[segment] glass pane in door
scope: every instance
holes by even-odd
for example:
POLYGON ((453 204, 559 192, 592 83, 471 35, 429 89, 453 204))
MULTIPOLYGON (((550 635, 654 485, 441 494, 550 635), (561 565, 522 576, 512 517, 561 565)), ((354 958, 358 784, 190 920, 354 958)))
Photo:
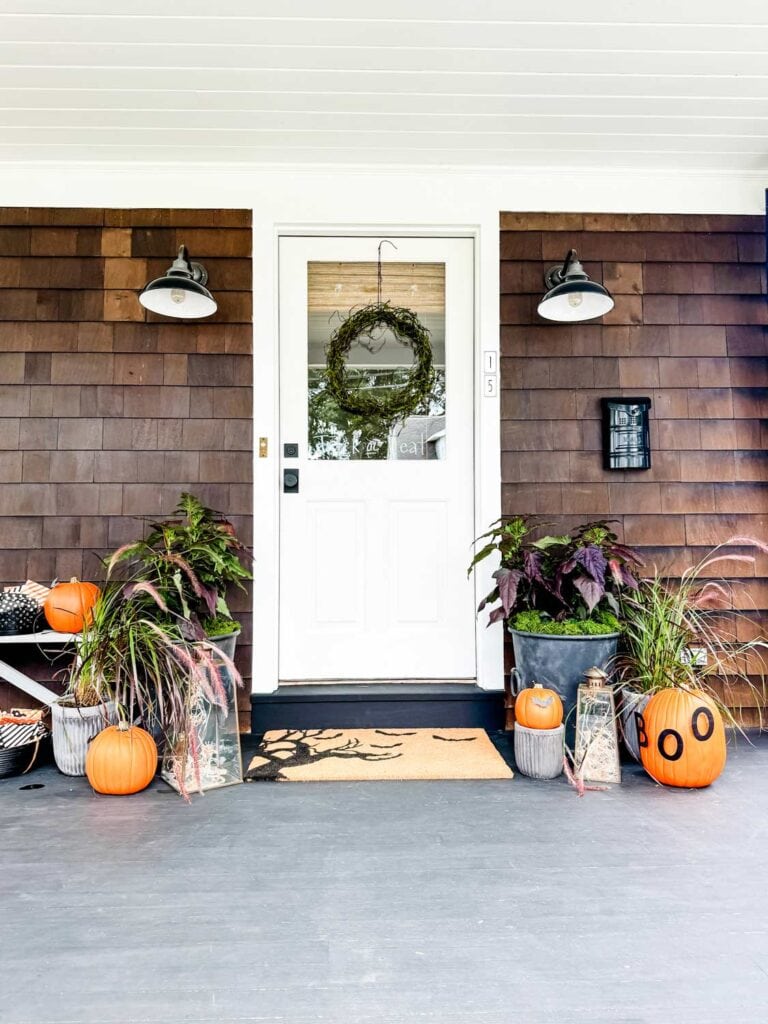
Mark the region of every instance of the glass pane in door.
MULTIPOLYGON (((326 354, 331 335, 350 313, 377 301, 377 262, 308 262, 308 457, 317 460, 432 460, 446 458, 445 349, 445 265, 441 263, 383 263, 382 302, 412 310, 430 334, 435 379, 430 394, 404 417, 366 416, 344 408, 327 390, 326 354)), ((403 386, 413 365, 412 347, 387 328, 379 327, 354 342, 346 360, 348 390, 362 389, 380 398, 403 386)))

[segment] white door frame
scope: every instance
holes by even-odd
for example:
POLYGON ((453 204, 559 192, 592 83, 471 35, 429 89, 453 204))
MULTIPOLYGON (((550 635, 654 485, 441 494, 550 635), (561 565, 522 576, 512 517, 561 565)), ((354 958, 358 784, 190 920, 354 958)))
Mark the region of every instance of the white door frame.
MULTIPOLYGON (((254 434, 254 531, 253 636, 252 693, 271 693, 278 687, 280 494, 279 351, 279 240, 281 236, 411 236, 472 238, 474 255, 474 510, 477 535, 501 514, 499 358, 498 335, 484 341, 480 328, 480 226, 419 224, 403 225, 389 223, 385 225, 275 224, 269 254, 264 237, 258 237, 254 228, 253 265, 254 329, 253 360, 254 434), (494 352, 496 372, 496 395, 483 395, 486 378, 484 359, 494 352), (260 310, 274 326, 272 332, 259 331, 260 310), (268 455, 260 457, 260 438, 267 438, 268 455), (272 268, 271 276, 265 269, 267 259, 272 268)), ((478 685, 485 689, 499 690, 503 685, 503 654, 501 632, 497 629, 486 629, 485 617, 478 617, 474 628, 478 685)), ((492 566, 485 563, 475 577, 476 604, 491 587, 492 566)), ((471 557, 471 538, 467 539, 467 564, 471 557)))

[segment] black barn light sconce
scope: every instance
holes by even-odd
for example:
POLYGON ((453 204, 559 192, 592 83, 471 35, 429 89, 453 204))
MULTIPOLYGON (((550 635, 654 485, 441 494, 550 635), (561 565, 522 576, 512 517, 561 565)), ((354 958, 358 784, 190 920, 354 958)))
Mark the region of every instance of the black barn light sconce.
POLYGON ((204 267, 200 264, 189 260, 186 247, 182 245, 179 249, 178 255, 165 275, 148 283, 139 294, 139 301, 144 308, 164 316, 188 319, 195 319, 209 316, 216 312, 217 304, 212 294, 206 287, 208 275, 204 267))
POLYGON ((591 281, 579 261, 575 250, 571 249, 566 256, 563 264, 551 267, 544 275, 546 291, 538 306, 538 314, 545 319, 560 322, 578 322, 590 320, 608 313, 614 306, 614 301, 608 290, 599 283, 591 281))
POLYGON ((646 397, 609 397, 601 399, 602 410, 604 470, 646 470, 651 468, 651 457, 649 423, 649 413, 651 406, 651 399, 646 397))

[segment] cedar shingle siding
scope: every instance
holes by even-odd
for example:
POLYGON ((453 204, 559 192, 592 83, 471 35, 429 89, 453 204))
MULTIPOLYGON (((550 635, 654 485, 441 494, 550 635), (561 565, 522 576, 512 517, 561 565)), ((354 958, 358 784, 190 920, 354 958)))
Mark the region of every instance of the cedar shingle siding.
MULTIPOLYGON (((763 217, 510 213, 501 215, 502 469, 504 514, 537 513, 557 528, 603 517, 615 518, 627 542, 642 547, 645 559, 675 574, 711 546, 735 534, 768 540, 768 369, 764 221, 763 217), (537 318, 536 307, 543 291, 543 270, 561 261, 570 247, 576 248, 587 272, 613 291, 616 308, 597 324, 550 324, 537 318), (600 397, 615 394, 651 396, 652 470, 645 472, 605 472, 601 465, 600 397)), ((751 629, 764 631, 768 606, 768 556, 759 555, 754 568, 736 563, 722 566, 719 573, 744 581, 737 589, 737 603, 750 614, 751 629)), ((751 694, 731 689, 727 697, 734 706, 743 702, 742 719, 749 724, 757 719, 751 694)))
MULTIPOLYGON (((252 495, 251 356, 251 212, 243 210, 103 210, 0 208, 0 584, 76 576, 99 578, 98 555, 136 536, 142 525, 132 517, 170 513, 181 490, 188 489, 231 517, 244 539, 251 540, 252 495), (181 244, 187 244, 191 258, 205 263, 220 310, 210 320, 178 322, 147 314, 137 301, 137 289, 166 271, 181 244)), ((233 603, 244 627, 238 658, 243 674, 250 676, 250 599, 239 594, 233 603)), ((50 680, 57 668, 40 659, 26 668, 43 680, 50 680)), ((0 706, 30 700, 0 683, 0 706)), ((30 649, 2 647, 2 657, 22 665, 30 649)))

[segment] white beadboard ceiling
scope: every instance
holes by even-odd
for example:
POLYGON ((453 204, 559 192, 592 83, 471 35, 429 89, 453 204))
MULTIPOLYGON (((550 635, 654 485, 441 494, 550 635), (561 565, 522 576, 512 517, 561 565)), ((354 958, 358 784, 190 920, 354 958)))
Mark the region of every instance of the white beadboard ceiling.
POLYGON ((768 171, 768 0, 458 0, 283 0, 277 3, 260 0, 135 0, 122 6, 109 0, 0 0, 0 161, 164 161, 342 164, 660 168, 768 171))

